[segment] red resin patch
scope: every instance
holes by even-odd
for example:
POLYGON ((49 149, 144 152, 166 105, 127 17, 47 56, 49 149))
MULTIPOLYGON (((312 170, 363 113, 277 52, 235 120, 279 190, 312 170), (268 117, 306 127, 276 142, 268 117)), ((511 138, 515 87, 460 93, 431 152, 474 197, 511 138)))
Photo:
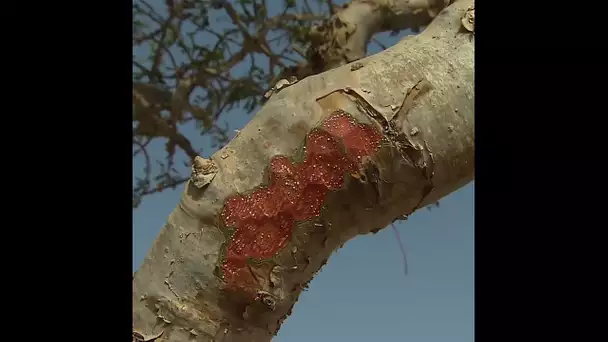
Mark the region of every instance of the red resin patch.
POLYGON ((378 145, 381 138, 380 133, 371 127, 361 125, 359 128, 351 131, 343 137, 343 142, 347 151, 347 155, 354 160, 360 161, 358 160, 373 153, 378 149, 378 145))
POLYGON ((331 135, 335 137, 343 137, 353 130, 355 130, 358 126, 356 122, 348 115, 344 113, 340 113, 330 117, 320 126, 331 135))
POLYGON ((260 187, 247 196, 238 195, 228 199, 220 215, 225 226, 235 227, 235 231, 226 248, 225 259, 222 265, 223 275, 228 287, 247 291, 255 288, 255 278, 247 264, 247 259, 262 260, 272 258, 288 244, 295 222, 310 219, 319 215, 328 192, 344 186, 344 173, 354 173, 361 164, 363 157, 371 155, 378 150, 382 134, 370 126, 356 123, 348 114, 341 112, 326 119, 319 128, 309 134, 306 141, 306 155, 303 162, 293 165, 289 159, 283 156, 273 157, 269 165, 270 181, 269 187, 260 187))
POLYGON ((323 162, 313 157, 305 162, 302 166, 303 179, 306 184, 311 184, 322 185, 331 190, 339 189, 343 187, 344 183, 344 168, 349 171, 353 168, 348 160, 345 159, 339 160, 343 163, 333 163, 323 162))
POLYGON ((307 220, 319 215, 326 195, 328 191, 327 187, 320 185, 313 184, 309 184, 302 192, 301 196, 296 207, 296 210, 291 213, 297 221, 307 220))

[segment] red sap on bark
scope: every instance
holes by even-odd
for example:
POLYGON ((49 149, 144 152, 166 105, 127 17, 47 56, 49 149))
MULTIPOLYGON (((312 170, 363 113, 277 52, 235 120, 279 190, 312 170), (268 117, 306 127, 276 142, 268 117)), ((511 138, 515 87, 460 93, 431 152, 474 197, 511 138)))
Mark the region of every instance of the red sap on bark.
POLYGON ((238 289, 255 294, 255 277, 247 266, 247 259, 262 260, 272 258, 288 244, 296 221, 308 220, 319 215, 328 191, 343 188, 345 174, 356 174, 364 161, 363 157, 369 156, 378 150, 383 135, 371 126, 358 123, 346 112, 339 110, 324 121, 320 126, 309 133, 305 143, 305 157, 301 163, 293 164, 288 157, 276 156, 271 159, 269 167, 270 184, 258 188, 246 196, 237 195, 227 200, 221 213, 221 218, 225 227, 234 227, 235 231, 226 247, 225 258, 222 263, 223 275, 227 288, 238 289))

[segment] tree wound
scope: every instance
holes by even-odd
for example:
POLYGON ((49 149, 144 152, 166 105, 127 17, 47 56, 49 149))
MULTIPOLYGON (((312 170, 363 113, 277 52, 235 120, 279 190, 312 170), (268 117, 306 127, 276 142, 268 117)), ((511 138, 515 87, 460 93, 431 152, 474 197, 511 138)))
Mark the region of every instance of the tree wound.
POLYGON ((382 136, 380 132, 372 126, 358 123, 347 113, 338 109, 318 127, 308 134, 305 143, 305 156, 301 162, 295 163, 285 156, 276 156, 271 159, 269 167, 269 185, 259 187, 247 195, 236 195, 227 200, 220 215, 223 226, 233 228, 234 232, 227 243, 221 266, 222 275, 228 289, 235 290, 257 298, 258 281, 248 264, 249 260, 261 261, 273 258, 289 243, 296 221, 309 220, 320 215, 323 204, 329 192, 337 190, 344 186, 345 174, 357 174, 368 157, 375 153, 380 147, 382 136))

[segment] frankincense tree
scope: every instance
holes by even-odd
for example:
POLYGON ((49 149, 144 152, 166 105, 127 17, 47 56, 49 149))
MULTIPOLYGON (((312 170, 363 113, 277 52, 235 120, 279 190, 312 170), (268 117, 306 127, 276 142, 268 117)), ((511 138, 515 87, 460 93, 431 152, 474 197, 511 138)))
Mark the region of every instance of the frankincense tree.
POLYGON ((340 5, 285 1, 281 13, 269 13, 266 1, 213 1, 167 1, 164 17, 153 5, 138 1, 134 6, 134 45, 150 50, 148 61, 134 60, 133 105, 135 155, 147 155, 146 147, 154 140, 163 139, 167 159, 153 171, 151 157, 134 187, 134 206, 145 196, 185 182, 185 192, 133 280, 133 340, 202 341, 268 341, 276 333, 302 291, 334 250, 355 236, 376 231, 467 184, 473 179, 474 142, 473 105, 474 2, 467 0, 360 0, 340 5), (426 28, 419 35, 409 36, 382 52, 365 58, 367 46, 376 32, 426 28), (232 140, 217 118, 232 106, 242 106, 249 111, 262 108, 232 140), (222 148, 206 160, 179 128, 195 123, 222 148), (178 150, 192 166, 192 175, 176 169, 178 150), (232 69, 249 61, 249 70, 243 77, 233 77, 232 69), (214 22, 214 12, 223 13, 228 22, 214 22), (212 45, 200 38, 214 35, 212 45))

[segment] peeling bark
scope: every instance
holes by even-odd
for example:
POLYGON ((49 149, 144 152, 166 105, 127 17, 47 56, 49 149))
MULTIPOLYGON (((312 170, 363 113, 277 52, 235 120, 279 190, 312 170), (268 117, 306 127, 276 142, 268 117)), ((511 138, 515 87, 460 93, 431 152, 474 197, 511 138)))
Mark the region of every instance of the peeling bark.
MULTIPOLYGON (((275 94, 240 133, 225 147, 213 155, 205 165, 213 165, 213 178, 207 178, 201 183, 188 182, 178 207, 173 211, 133 280, 133 320, 134 340, 163 333, 156 341, 269 341, 289 314, 299 295, 333 252, 350 239, 385 227, 395 219, 436 201, 470 182, 474 175, 474 39, 471 32, 462 29, 462 19, 473 0, 460 0, 439 13, 423 33, 403 40, 390 49, 352 64, 301 80, 275 94), (340 156, 349 157, 349 147, 363 145, 322 125, 339 113, 345 113, 361 127, 369 127, 382 136, 382 141, 357 163, 357 170, 343 173, 343 183, 326 186, 322 209, 312 215, 302 216, 293 224, 286 244, 259 259, 241 249, 235 253, 245 257, 247 270, 252 277, 235 279, 237 286, 229 286, 222 267, 241 227, 221 215, 229 199, 271 187, 276 173, 268 170, 274 157, 283 156, 302 162, 312 157, 301 149, 311 139, 319 139, 317 133, 324 130, 340 143, 340 156)), ((252 205, 250 215, 271 217, 267 212, 252 205)), ((358 1, 362 5, 378 1, 358 1)))

